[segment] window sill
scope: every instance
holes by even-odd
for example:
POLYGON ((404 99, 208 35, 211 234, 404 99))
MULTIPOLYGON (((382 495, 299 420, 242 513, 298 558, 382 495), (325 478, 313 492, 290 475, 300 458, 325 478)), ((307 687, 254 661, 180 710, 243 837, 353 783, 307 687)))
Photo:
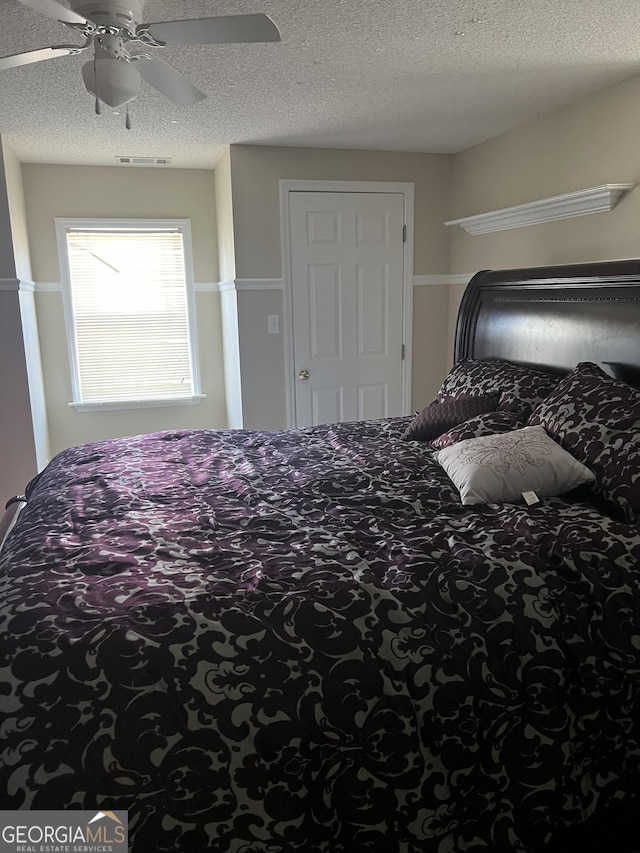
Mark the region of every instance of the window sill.
POLYGON ((206 394, 197 394, 190 397, 159 399, 120 401, 98 402, 70 402, 68 405, 80 412, 99 412, 103 411, 166 407, 197 405, 206 398, 206 394))

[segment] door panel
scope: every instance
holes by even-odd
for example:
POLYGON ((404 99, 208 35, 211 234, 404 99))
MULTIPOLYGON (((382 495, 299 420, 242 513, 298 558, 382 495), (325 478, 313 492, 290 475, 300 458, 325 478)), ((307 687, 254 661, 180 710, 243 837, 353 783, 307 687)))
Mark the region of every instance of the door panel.
POLYGON ((379 413, 386 411, 388 407, 387 394, 387 386, 383 384, 358 387, 358 420, 369 419, 374 419, 385 416, 379 413))
POLYGON ((343 302, 339 267, 335 264, 321 265, 315 264, 308 267, 309 332, 311 336, 310 343, 310 361, 317 362, 328 359, 337 360, 342 358, 342 345, 343 336, 341 307, 343 302))
POLYGON ((290 192, 289 197, 290 208, 294 367, 296 376, 295 409, 297 425, 385 417, 402 413, 402 369, 404 252, 403 248, 404 198, 402 193, 363 193, 290 192), (308 378, 300 379, 300 371, 308 371, 308 378))
POLYGON ((311 423, 315 424, 324 423, 336 423, 344 420, 343 397, 343 386, 338 387, 325 387, 317 389, 311 389, 311 403, 312 412, 311 423))
POLYGON ((339 239, 340 223, 340 216, 339 211, 330 211, 308 211, 306 215, 307 231, 307 244, 311 246, 316 245, 337 245, 339 239))
POLYGON ((389 356, 387 319, 389 310, 388 285, 388 266, 358 264, 356 272, 357 278, 357 357, 376 356, 389 356))

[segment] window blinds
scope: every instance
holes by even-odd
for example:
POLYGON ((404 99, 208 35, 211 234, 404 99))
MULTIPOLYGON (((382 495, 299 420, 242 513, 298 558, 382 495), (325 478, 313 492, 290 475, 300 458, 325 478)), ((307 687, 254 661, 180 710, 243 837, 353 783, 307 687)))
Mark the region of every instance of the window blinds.
POLYGON ((183 235, 179 229, 152 229, 74 229, 66 231, 80 403, 92 403, 185 398, 194 395, 191 346, 185 273, 183 235))

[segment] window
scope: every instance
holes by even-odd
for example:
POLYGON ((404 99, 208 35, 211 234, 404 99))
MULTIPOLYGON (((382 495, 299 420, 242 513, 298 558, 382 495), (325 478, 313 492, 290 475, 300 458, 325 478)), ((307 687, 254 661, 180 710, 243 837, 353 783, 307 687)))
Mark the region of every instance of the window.
POLYGON ((57 220, 56 224, 61 262, 73 390, 73 405, 83 408, 121 408, 194 402, 201 398, 197 369, 193 284, 191 270, 190 230, 188 221, 57 220))

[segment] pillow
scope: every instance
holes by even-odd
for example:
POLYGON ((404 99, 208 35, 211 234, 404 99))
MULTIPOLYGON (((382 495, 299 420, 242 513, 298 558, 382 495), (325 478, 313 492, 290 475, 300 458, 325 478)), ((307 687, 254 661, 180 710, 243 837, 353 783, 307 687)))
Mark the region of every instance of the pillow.
POLYGON ((465 395, 431 403, 419 412, 411 421, 402 435, 402 439, 428 441, 440 435, 452 427, 465 421, 477 415, 495 410, 497 403, 497 395, 483 395, 473 396, 465 395))
POLYGON ((520 413, 524 421, 531 412, 558 384, 560 378, 540 371, 496 359, 488 360, 462 359, 455 364, 441 386, 438 397, 497 393, 501 394, 498 406, 499 410, 512 410, 520 413))
POLYGON ((635 522, 640 511, 640 391, 627 383, 612 378, 592 362, 581 362, 568 376, 563 379, 549 397, 535 409, 529 420, 530 425, 541 425, 563 447, 592 470, 596 476, 595 491, 628 522, 635 522))
POLYGON ((432 446, 436 449, 442 449, 463 440, 488 435, 505 432, 520 428, 525 425, 516 412, 508 411, 493 411, 470 419, 454 427, 447 432, 435 438, 432 442, 432 446))
POLYGON ((522 492, 533 490, 541 497, 554 496, 570 490, 581 484, 595 480, 593 474, 549 437, 542 426, 529 426, 515 431, 465 440, 437 452, 433 455, 459 490, 462 504, 467 505, 522 500, 522 492))

